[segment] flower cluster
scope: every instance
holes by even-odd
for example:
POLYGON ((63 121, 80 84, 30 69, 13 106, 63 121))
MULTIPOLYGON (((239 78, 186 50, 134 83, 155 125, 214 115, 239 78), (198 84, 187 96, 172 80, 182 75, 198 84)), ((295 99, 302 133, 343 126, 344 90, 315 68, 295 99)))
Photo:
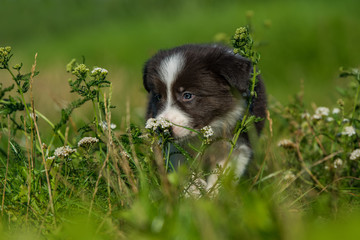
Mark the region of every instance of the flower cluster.
POLYGON ((312 117, 312 119, 314 119, 318 120, 328 116, 330 112, 329 108, 325 107, 319 107, 315 110, 315 114, 312 117))
POLYGON ((211 126, 206 126, 204 127, 200 130, 200 131, 205 139, 205 143, 209 144, 211 140, 210 137, 214 135, 214 132, 211 126))
POLYGON ((360 149, 356 149, 351 153, 350 158, 350 160, 360 160, 360 149))
POLYGON ((107 76, 108 72, 106 69, 98 67, 94 67, 94 68, 91 72, 91 76, 95 76, 93 77, 99 76, 101 78, 105 78, 107 76))
POLYGON ((286 139, 282 139, 284 140, 280 140, 278 143, 278 147, 282 147, 288 149, 296 148, 296 144, 291 141, 292 140, 286 139))
POLYGON ((78 147, 88 148, 92 145, 98 142, 100 142, 98 141, 100 140, 95 137, 85 137, 81 139, 78 143, 78 147))
POLYGON ((341 134, 347 136, 351 137, 352 136, 356 134, 355 128, 352 126, 346 126, 341 134))
POLYGON ((64 147, 60 147, 56 149, 55 150, 54 155, 57 157, 63 158, 67 158, 68 157, 75 152, 76 152, 76 149, 72 149, 71 147, 67 146, 62 146, 64 147))
POLYGON ((335 167, 333 168, 338 168, 342 167, 343 163, 342 159, 338 158, 334 161, 333 166, 335 167))
POLYGON ((79 78, 83 78, 87 76, 86 75, 89 71, 89 70, 85 64, 80 64, 78 65, 73 69, 72 74, 73 74, 79 78))
POLYGON ((203 135, 205 138, 209 138, 209 137, 213 136, 214 132, 211 126, 206 126, 202 128, 201 131, 203 135))
POLYGON ((233 36, 231 41, 234 48, 234 50, 233 50, 235 54, 239 54, 242 56, 251 60, 253 65, 255 65, 259 62, 260 58, 260 54, 253 50, 254 41, 252 39, 250 35, 250 32, 248 27, 241 27, 237 29, 236 30, 234 36, 233 36))
POLYGON ((296 178, 296 176, 291 172, 293 171, 288 170, 290 171, 287 171, 284 173, 283 180, 287 182, 290 182, 295 180, 296 178))
MULTIPOLYGON (((108 129, 108 125, 106 121, 103 121, 99 123, 99 125, 104 131, 108 129)), ((112 123, 110 125, 110 129, 115 129, 117 127, 116 124, 112 123)))
POLYGON ((164 130, 168 130, 173 124, 167 120, 163 118, 159 118, 157 119, 153 118, 149 118, 146 123, 145 128, 153 131, 158 130, 156 129, 160 128, 164 130))
POLYGON ((8 47, 0 47, 0 63, 5 69, 5 65, 7 65, 8 60, 9 62, 10 55, 11 49, 12 51, 11 47, 7 46, 8 47))
POLYGON ((358 121, 360 114, 358 106, 360 87, 360 71, 352 70, 343 73, 339 76, 350 76, 354 78, 349 87, 341 90, 341 99, 338 100, 336 107, 332 108, 321 106, 314 109, 313 113, 305 110, 303 102, 298 102, 298 98, 294 99, 295 101, 284 108, 284 110, 279 109, 280 115, 286 122, 291 135, 287 139, 279 141, 278 146, 285 148, 289 151, 286 163, 291 162, 291 169, 297 171, 296 175, 303 184, 309 184, 320 187, 330 185, 336 189, 352 187, 352 182, 342 179, 347 179, 347 177, 358 177, 360 173, 360 144, 360 122, 358 121), (309 182, 301 181, 304 174, 310 175, 313 181, 309 182), (299 109, 304 109, 302 113, 299 109), (296 144, 293 143, 296 138, 296 144), (337 182, 338 178, 342 180, 337 182))

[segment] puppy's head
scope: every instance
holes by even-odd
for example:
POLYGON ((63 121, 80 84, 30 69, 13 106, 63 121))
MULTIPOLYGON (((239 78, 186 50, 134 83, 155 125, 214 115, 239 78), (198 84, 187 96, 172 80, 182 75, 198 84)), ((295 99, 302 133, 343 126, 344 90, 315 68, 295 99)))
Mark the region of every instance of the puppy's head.
POLYGON ((185 45, 173 49, 160 51, 144 64, 143 79, 144 86, 149 94, 149 101, 147 111, 147 118, 164 118, 178 126, 172 126, 172 134, 175 139, 182 139, 191 136, 192 132, 180 126, 183 126, 198 130, 205 126, 210 125, 216 133, 221 134, 226 130, 232 130, 237 122, 242 116, 245 106, 245 101, 243 96, 247 94, 251 68, 251 62, 248 60, 232 53, 230 49, 223 47, 212 45, 185 45))

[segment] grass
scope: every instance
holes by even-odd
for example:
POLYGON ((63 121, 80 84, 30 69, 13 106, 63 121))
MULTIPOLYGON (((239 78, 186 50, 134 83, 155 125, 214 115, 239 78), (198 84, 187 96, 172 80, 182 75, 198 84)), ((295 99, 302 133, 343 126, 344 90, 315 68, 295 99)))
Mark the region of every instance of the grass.
MULTIPOLYGON (((118 17, 115 11, 105 18, 110 5, 98 6, 100 12, 90 26, 86 24, 91 15, 90 6, 78 6, 70 2, 69 19, 61 21, 61 15, 40 24, 38 29, 28 21, 22 31, 30 35, 26 41, 17 38, 10 25, 3 29, 8 34, 1 43, 14 43, 13 56, 10 68, 16 77, 17 70, 11 69, 12 65, 24 60, 23 75, 13 90, 5 93, 1 100, 3 105, 13 95, 13 113, 5 112, 7 108, 2 105, 0 142, 1 210, 0 238, 9 239, 167 239, 171 238, 188 239, 269 239, 355 239, 359 234, 359 169, 358 160, 351 160, 351 153, 359 147, 359 76, 356 71, 348 68, 339 73, 339 66, 357 66, 359 61, 357 40, 359 36, 356 11, 357 3, 350 1, 344 3, 330 2, 325 9, 322 2, 313 3, 301 2, 286 3, 282 1, 236 4, 226 1, 221 5, 206 5, 201 2, 187 2, 175 11, 169 2, 167 14, 160 14, 154 7, 144 12, 137 3, 134 12, 124 10, 118 17), (191 42, 210 42, 217 33, 224 32, 229 36, 244 21, 247 9, 254 10, 253 24, 258 42, 267 43, 258 48, 262 54, 260 65, 269 93, 269 116, 263 135, 254 143, 255 155, 248 174, 238 185, 234 185, 230 174, 221 178, 221 188, 215 197, 205 193, 201 198, 185 197, 184 190, 193 180, 188 169, 169 174, 165 173, 161 151, 153 144, 159 136, 144 138, 143 107, 146 99, 140 83, 142 62, 156 49, 191 42), (75 73, 76 63, 69 73, 65 73, 65 63, 76 55, 79 61, 84 53, 86 66, 103 65, 110 71, 105 77, 100 75, 92 76, 82 76, 80 69, 75 73), (78 151, 68 156, 62 155, 55 156, 55 149, 67 145, 78 151), (96 137, 99 142, 78 148, 78 141, 86 136, 96 137), (99 127, 101 121, 117 124, 114 130, 99 127), (15 91, 28 83, 34 84, 22 95, 15 91), (36 70, 31 70, 35 48, 38 53, 36 70), (262 29, 264 19, 271 19, 272 29, 262 29), (38 120, 34 121, 30 116, 32 109, 38 110, 38 120), (355 134, 345 134, 348 127, 353 127, 355 134), (18 109, 26 101, 28 112, 18 109), (329 108, 327 115, 318 109, 322 106, 329 108), (57 130, 53 130, 61 118, 65 119, 57 130), (81 86, 87 86, 95 84, 83 93, 81 86), (284 137, 288 140, 278 147, 278 142, 284 137), (304 80, 305 90, 300 87, 300 79, 304 80), (71 102, 75 109, 70 113, 68 107, 71 102), (338 114, 331 113, 334 108, 341 110, 338 114), (29 77, 39 69, 40 75, 29 77), (73 102, 85 98, 87 103, 73 102), (333 83, 338 83, 337 94, 333 83), (68 77, 72 79, 71 85, 66 81, 68 77), (69 27, 74 19, 78 21, 69 27)), ((15 82, 6 70, 1 70, 2 90, 15 82)), ((19 9, 31 8, 33 13, 45 9, 30 3, 24 3, 19 9)), ((49 2, 48 9, 54 11, 54 3, 49 2)), ((34 19, 41 20, 43 16, 33 14, 34 19)), ((196 168, 196 174, 207 174, 196 168)))

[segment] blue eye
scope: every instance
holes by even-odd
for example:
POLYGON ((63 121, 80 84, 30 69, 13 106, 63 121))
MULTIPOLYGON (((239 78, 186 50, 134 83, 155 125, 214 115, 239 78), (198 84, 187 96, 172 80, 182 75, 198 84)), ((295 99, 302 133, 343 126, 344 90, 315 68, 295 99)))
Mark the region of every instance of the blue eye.
POLYGON ((182 96, 184 102, 185 101, 191 101, 194 97, 194 95, 188 92, 184 92, 182 96))

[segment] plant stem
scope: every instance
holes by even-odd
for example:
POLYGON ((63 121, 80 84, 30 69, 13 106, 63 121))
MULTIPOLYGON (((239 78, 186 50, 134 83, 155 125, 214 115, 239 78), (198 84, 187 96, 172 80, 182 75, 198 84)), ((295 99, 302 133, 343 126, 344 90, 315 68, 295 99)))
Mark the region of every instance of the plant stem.
POLYGON ((358 86, 356 91, 356 95, 355 96, 353 109, 351 117, 351 122, 353 123, 356 110, 356 108, 358 100, 360 89, 360 77, 358 74, 357 78, 358 82, 358 86))

